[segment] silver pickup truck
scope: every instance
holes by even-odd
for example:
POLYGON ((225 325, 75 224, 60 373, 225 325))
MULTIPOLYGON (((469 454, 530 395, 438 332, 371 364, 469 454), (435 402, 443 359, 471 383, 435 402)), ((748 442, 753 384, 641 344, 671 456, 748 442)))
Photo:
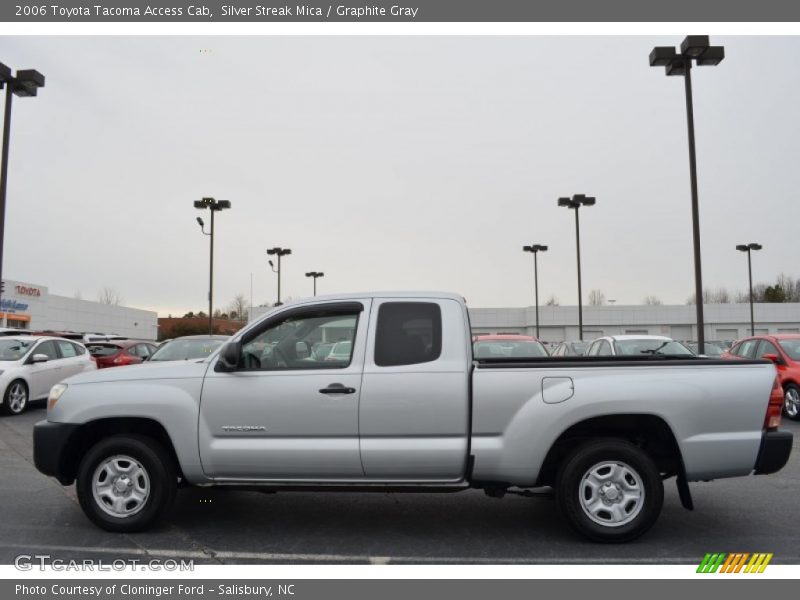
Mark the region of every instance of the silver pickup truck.
POLYGON ((775 472, 786 464, 792 447, 792 434, 778 430, 783 399, 773 363, 762 360, 729 361, 656 355, 626 358, 473 357, 469 318, 464 300, 457 295, 437 293, 372 293, 307 299, 276 308, 248 326, 208 359, 105 369, 73 377, 53 387, 49 397, 47 418, 34 429, 34 457, 37 468, 68 486, 77 480, 77 493, 84 512, 96 525, 111 531, 141 531, 165 514, 181 485, 272 491, 408 491, 451 492, 476 487, 497 498, 509 493, 531 495, 530 488, 552 486, 563 516, 578 532, 595 541, 621 542, 633 539, 653 526, 663 505, 663 480, 675 476, 683 505, 692 508, 688 482, 775 472))

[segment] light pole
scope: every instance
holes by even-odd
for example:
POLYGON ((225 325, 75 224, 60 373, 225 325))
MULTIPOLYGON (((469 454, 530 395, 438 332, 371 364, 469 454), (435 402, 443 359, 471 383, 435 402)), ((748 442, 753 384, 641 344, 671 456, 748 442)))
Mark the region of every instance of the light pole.
POLYGON ((594 206, 597 200, 593 197, 588 197, 582 194, 576 194, 571 197, 562 197, 558 199, 558 205, 575 211, 576 238, 577 260, 578 298, 579 334, 579 340, 583 341, 582 299, 581 278, 580 243, 579 216, 579 208, 582 206, 594 206))
POLYGON ((695 139, 691 78, 692 60, 696 62, 697 66, 716 66, 724 59, 724 48, 720 46, 710 46, 708 36, 687 36, 681 44, 679 55, 674 47, 654 47, 649 56, 650 67, 664 66, 667 76, 684 76, 687 118, 691 189, 695 278, 695 298, 698 334, 698 354, 704 354, 704 337, 703 295, 701 265, 700 236, 695 139))
POLYGON ((278 282, 277 287, 277 299, 276 306, 281 305, 281 257, 292 253, 291 249, 278 247, 274 247, 266 251, 268 255, 277 255, 277 271, 271 259, 268 261, 271 268, 277 275, 278 282))
POLYGON ((324 272, 319 272, 314 271, 305 273, 305 276, 313 278, 313 295, 316 296, 317 294, 317 278, 324 277, 324 272))
POLYGON ((736 246, 737 251, 747 252, 748 264, 749 290, 750 318, 751 326, 751 336, 754 336, 754 320, 753 297, 752 268, 751 261, 751 252, 762 250, 763 246, 757 243, 750 243, 748 244, 742 244, 736 246))
POLYGON ((539 308, 538 285, 538 259, 537 261, 538 252, 545 252, 548 250, 548 246, 536 244, 523 246, 523 251, 532 253, 534 257, 534 272, 535 294, 535 308, 536 330, 536 337, 538 340, 540 336, 539 317, 539 308))
POLYGON ((16 76, 12 75, 11 69, 4 64, 0 62, 0 90, 6 85, 6 91, 4 113, 4 123, 2 143, 2 156, 0 160, 0 281, 2 281, 3 254, 8 170, 12 99, 14 94, 21 97, 32 97, 37 95, 38 89, 45 86, 45 77, 37 71, 30 69, 17 71, 16 76))
POLYGON ((231 203, 227 200, 217 200, 211 197, 207 197, 200 200, 194 201, 194 208, 202 210, 209 209, 211 213, 210 222, 210 232, 206 233, 204 226, 203 218, 197 217, 197 221, 204 235, 208 235, 210 239, 209 274, 209 289, 208 294, 209 310, 208 319, 209 335, 213 334, 213 293, 214 239, 214 216, 216 212, 231 208, 231 203))

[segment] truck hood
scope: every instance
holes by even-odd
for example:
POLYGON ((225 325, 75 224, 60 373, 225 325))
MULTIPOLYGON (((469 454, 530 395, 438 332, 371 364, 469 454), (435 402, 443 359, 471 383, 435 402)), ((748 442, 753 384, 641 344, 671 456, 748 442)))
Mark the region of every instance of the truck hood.
POLYGON ((192 360, 166 361, 101 369, 85 372, 68 378, 63 382, 70 385, 77 384, 100 383, 120 381, 193 378, 202 377, 209 365, 209 359, 196 359, 192 360))

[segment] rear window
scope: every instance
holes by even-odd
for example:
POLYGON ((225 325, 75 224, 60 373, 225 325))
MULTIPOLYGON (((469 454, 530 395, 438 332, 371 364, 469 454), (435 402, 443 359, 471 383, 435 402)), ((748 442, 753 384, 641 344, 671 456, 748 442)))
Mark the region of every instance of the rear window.
POLYGON ((421 302, 389 302, 381 305, 378 312, 375 349, 375 364, 382 367, 418 364, 437 360, 441 354, 442 336, 442 327, 441 310, 438 304, 421 302))
POLYGON ((91 355, 95 357, 99 357, 110 356, 120 351, 123 347, 113 344, 101 344, 93 343, 87 345, 87 349, 91 355))

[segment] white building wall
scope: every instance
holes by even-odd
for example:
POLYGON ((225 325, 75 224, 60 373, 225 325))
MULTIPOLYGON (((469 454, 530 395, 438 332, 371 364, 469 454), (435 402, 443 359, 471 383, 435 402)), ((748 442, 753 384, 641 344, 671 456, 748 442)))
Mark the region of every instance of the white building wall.
POLYGON ((115 333, 131 338, 153 340, 157 338, 157 312, 121 306, 109 305, 91 301, 50 294, 46 286, 6 279, 2 299, 4 306, 16 306, 21 307, 1 311, 12 316, 30 317, 27 329, 34 330, 56 330, 82 332, 115 333))

